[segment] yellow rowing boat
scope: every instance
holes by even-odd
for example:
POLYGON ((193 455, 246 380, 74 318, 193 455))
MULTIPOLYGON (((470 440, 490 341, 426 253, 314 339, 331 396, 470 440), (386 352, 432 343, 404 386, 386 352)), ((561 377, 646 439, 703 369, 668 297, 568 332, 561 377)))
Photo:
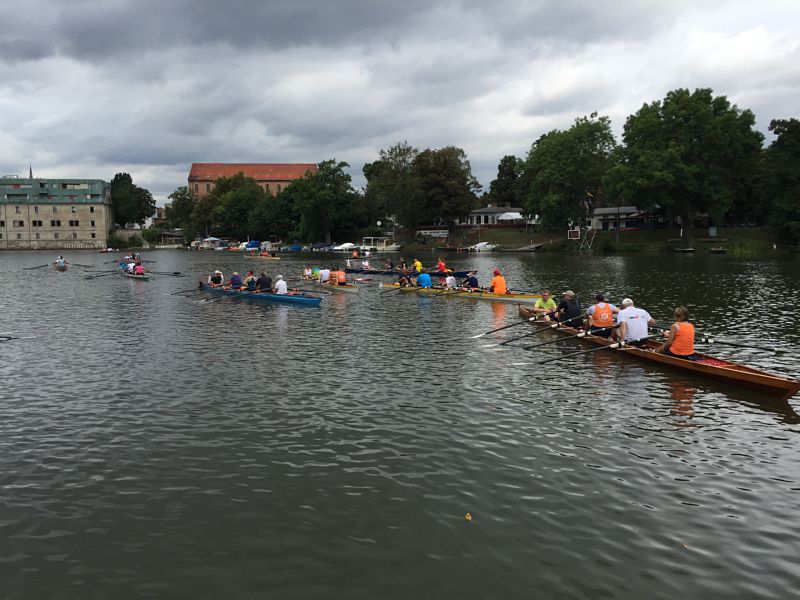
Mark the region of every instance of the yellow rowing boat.
POLYGON ((539 293, 527 292, 511 292, 504 294, 496 294, 485 290, 464 288, 455 288, 449 289, 441 287, 437 287, 423 288, 415 286, 400 287, 398 283, 392 284, 382 284, 381 287, 396 288, 401 293, 414 293, 422 295, 447 297, 478 300, 513 303, 534 303, 542 297, 539 293))

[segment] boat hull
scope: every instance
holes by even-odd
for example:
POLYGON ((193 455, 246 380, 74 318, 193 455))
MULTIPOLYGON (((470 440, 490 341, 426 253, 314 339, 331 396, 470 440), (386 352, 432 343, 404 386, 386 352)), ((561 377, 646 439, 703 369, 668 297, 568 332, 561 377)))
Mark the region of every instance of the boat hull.
POLYGON ((322 299, 318 297, 309 296, 301 294, 288 294, 260 293, 245 291, 232 290, 219 287, 213 287, 203 284, 199 289, 212 295, 234 297, 253 301, 277 303, 293 304, 318 307, 322 299))
POLYGON ((280 257, 272 256, 266 256, 254 255, 256 256, 249 255, 245 255, 245 258, 255 259, 270 260, 281 260, 281 258, 280 257))
POLYGON ((358 293, 359 289, 358 285, 351 284, 341 285, 336 285, 324 283, 314 280, 308 280, 306 283, 311 285, 316 288, 320 288, 322 290, 326 290, 339 293, 358 293))
POLYGON ((395 288, 401 293, 413 293, 425 296, 436 296, 475 300, 510 303, 532 304, 542 297, 537 293, 522 293, 496 294, 486 291, 467 291, 461 288, 455 288, 451 291, 441 287, 424 288, 413 286, 401 287, 396 283, 392 284, 385 284, 381 287, 395 288))
MULTIPOLYGON (((784 402, 800 391, 800 381, 767 373, 756 369, 697 352, 694 354, 701 360, 690 360, 669 356, 655 351, 662 343, 652 340, 646 340, 641 347, 625 346, 619 350, 626 355, 651 362, 658 363, 728 383, 754 391, 784 402)), ((599 346, 609 346, 614 342, 596 335, 577 338, 599 346)), ((567 336, 579 334, 580 330, 565 326, 552 329, 556 333, 567 336)), ((529 319, 535 314, 529 309, 520 305, 519 313, 522 318, 529 319)))
POLYGON ((146 275, 139 275, 131 273, 124 273, 123 271, 122 275, 127 278, 138 280, 146 281, 149 280, 150 276, 145 274, 146 275))
MULTIPOLYGON (((345 268, 345 273, 351 273, 377 275, 398 277, 403 273, 397 269, 385 270, 361 269, 356 268, 345 268)), ((428 271, 427 273, 432 277, 447 277, 448 275, 452 275, 457 278, 465 278, 473 271, 455 271, 447 273, 436 271, 428 271)), ((408 271, 408 275, 415 276, 419 273, 412 271, 408 271)))

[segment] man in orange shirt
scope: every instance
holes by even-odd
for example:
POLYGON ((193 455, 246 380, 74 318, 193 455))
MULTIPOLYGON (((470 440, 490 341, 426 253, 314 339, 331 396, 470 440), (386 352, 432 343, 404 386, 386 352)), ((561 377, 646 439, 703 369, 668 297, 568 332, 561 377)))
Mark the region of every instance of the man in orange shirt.
POLYGON ((505 280, 498 269, 494 269, 494 276, 490 283, 489 291, 498 294, 507 294, 507 288, 505 280))

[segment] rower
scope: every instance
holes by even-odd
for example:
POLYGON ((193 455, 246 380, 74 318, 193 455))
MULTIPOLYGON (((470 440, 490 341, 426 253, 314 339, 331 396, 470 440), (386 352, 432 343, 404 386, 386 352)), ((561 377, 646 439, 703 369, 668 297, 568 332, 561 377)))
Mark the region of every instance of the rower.
POLYGON ((346 277, 346 273, 342 267, 336 271, 334 271, 331 275, 334 285, 346 285, 347 283, 346 277))
POLYGON ((635 344, 640 340, 647 337, 648 333, 648 327, 654 327, 656 322, 646 310, 635 307, 633 301, 629 298, 624 298, 621 304, 622 308, 617 315, 617 322, 619 326, 617 333, 617 338, 631 344, 635 344))
POLYGON ((271 293, 273 290, 271 277, 267 276, 265 272, 261 272, 259 277, 256 282, 256 292, 266 292, 271 293))
POLYGON ((319 279, 320 283, 328 283, 330 279, 331 273, 330 269, 327 266, 323 266, 319 273, 319 279))
POLYGON ((249 270, 246 276, 243 281, 243 286, 249 291, 255 291, 256 287, 256 278, 253 271, 249 270))
POLYGON ((311 279, 313 275, 313 271, 310 265, 306 265, 303 272, 303 278, 306 279, 311 279))
POLYGON ((423 266, 421 262, 415 257, 412 264, 413 268, 417 273, 421 273, 423 270, 423 266))
POLYGON ((56 265, 58 268, 62 268, 62 269, 66 267, 66 262, 63 256, 58 256, 57 260, 56 261, 56 265))
POLYGON ((499 269, 495 269, 493 273, 494 276, 490 283, 489 291, 496 294, 506 294, 508 290, 507 289, 506 282, 499 269))
POLYGON ((361 268, 365 271, 371 270, 371 267, 368 259, 366 258, 364 258, 362 262, 362 266, 361 268))
POLYGON ((278 275, 276 280, 275 287, 275 293, 280 295, 284 295, 288 294, 288 287, 282 275, 278 275))
POLYGON ((398 264, 398 268, 403 272, 407 272, 408 268, 407 264, 404 258, 400 256, 400 260, 398 264))
POLYGON ((694 360, 694 344, 695 334, 694 325, 688 321, 689 314, 687 307, 679 306, 674 311, 675 322, 671 326, 667 335, 667 339, 657 351, 666 355, 690 360, 694 360))
POLYGON ((572 289, 564 292, 563 297, 556 309, 555 319, 561 323, 570 327, 581 327, 583 320, 583 314, 581 308, 580 303, 572 289))
POLYGON ((145 269, 142 264, 140 260, 137 260, 135 264, 134 270, 134 274, 142 276, 145 275, 145 269))
POLYGON ((241 277, 238 272, 235 271, 228 282, 229 287, 234 290, 239 290, 242 286, 242 281, 241 277))
POLYGON ((417 277, 416 283, 418 287, 425 288, 431 288, 433 284, 430 275, 425 271, 424 266, 421 271, 417 277))
POLYGON ((392 258, 387 258, 384 262, 384 266, 386 270, 390 270, 394 269, 394 265, 392 260, 390 259, 392 258))
POLYGON ((594 335, 606 338, 610 337, 612 332, 613 322, 613 315, 619 312, 618 308, 612 304, 606 302, 602 293, 595 294, 595 304, 591 306, 587 309, 587 326, 590 332, 594 335))
POLYGON ((222 285, 224 278, 222 272, 216 269, 213 274, 208 277, 208 283, 214 286, 222 285))
POLYGON ((136 264, 135 260, 131 257, 130 262, 127 263, 126 268, 126 272, 130 273, 134 273, 135 268, 136 264))
POLYGON ((535 314, 543 316, 543 320, 550 320, 549 315, 555 312, 557 308, 554 300, 550 297, 550 293, 548 289, 542 289, 540 293, 541 298, 537 299, 532 309, 535 314))
POLYGON ((450 271, 445 279, 445 284, 446 288, 451 289, 453 289, 457 287, 457 282, 455 277, 453 276, 452 271, 450 271))
POLYGON ((437 271, 441 273, 445 273, 450 271, 447 267, 443 258, 439 257, 437 261, 437 271))
POLYGON ((466 287, 475 290, 480 289, 479 283, 475 272, 470 272, 465 279, 461 284, 462 287, 466 287))

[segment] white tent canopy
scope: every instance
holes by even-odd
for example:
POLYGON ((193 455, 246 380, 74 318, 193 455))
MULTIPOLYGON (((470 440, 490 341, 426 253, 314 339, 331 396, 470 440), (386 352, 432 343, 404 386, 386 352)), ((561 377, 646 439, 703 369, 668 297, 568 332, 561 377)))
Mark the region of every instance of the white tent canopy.
POLYGON ((524 219, 520 212, 504 212, 496 217, 497 221, 503 221, 520 220, 524 219))

